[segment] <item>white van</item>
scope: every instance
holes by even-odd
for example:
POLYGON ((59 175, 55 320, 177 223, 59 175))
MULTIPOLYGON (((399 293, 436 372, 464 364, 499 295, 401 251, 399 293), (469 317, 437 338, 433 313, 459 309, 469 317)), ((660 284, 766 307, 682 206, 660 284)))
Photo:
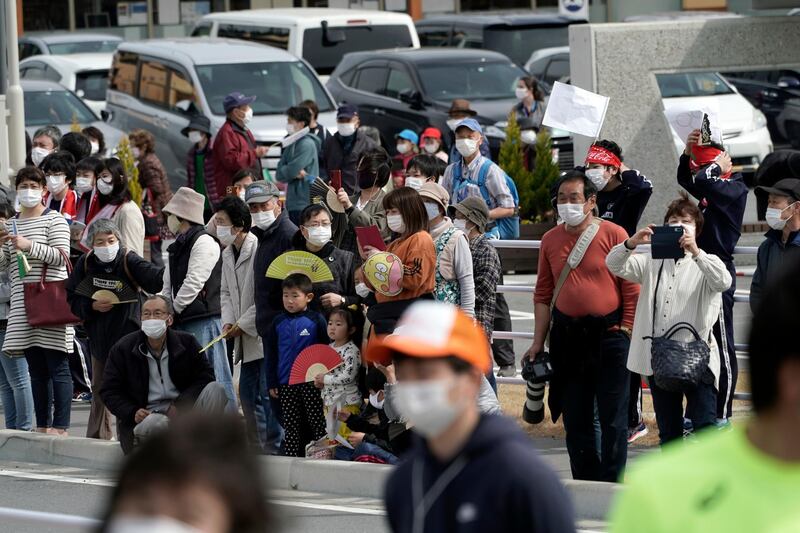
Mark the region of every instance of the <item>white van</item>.
POLYGON ((200 36, 223 37, 247 40, 284 49, 309 63, 320 76, 328 77, 346 53, 384 48, 420 48, 419 39, 413 21, 407 14, 379 11, 321 8, 293 8, 289 9, 261 9, 214 13, 203 16, 191 33, 192 37, 200 36))

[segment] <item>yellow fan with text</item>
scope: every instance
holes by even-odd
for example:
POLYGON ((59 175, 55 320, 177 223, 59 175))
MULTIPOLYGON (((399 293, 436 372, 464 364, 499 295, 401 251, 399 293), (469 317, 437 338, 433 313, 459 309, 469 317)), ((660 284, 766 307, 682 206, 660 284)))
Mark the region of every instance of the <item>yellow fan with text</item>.
POLYGON ((266 273, 266 277, 283 280, 291 274, 300 273, 307 275, 313 283, 329 281, 334 281, 333 275, 327 264, 321 259, 315 255, 304 251, 291 251, 278 256, 269 266, 266 273))

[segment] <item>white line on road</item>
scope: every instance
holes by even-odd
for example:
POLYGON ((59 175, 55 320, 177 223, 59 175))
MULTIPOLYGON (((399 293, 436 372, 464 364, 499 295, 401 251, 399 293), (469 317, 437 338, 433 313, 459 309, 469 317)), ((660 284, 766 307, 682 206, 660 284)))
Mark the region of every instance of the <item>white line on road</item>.
POLYGON ((111 487, 116 485, 113 481, 101 480, 95 480, 84 478, 80 478, 51 474, 46 474, 27 472, 16 470, 10 470, 0 469, 0 476, 47 481, 52 481, 66 483, 111 487))
POLYGON ((275 505, 311 509, 322 510, 355 514, 378 515, 386 515, 385 511, 381 509, 375 509, 360 507, 350 507, 338 505, 322 504, 298 501, 280 500, 269 500, 269 502, 275 505))

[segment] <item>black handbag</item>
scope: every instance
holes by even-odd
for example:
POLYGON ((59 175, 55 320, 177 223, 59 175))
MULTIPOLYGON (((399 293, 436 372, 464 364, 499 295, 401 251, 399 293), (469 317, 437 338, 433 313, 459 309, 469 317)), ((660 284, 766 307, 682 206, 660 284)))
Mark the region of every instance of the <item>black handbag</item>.
POLYGON ((710 348, 707 342, 701 338, 695 327, 687 322, 680 322, 673 325, 660 337, 655 336, 656 298, 663 268, 662 263, 653 297, 653 335, 643 339, 651 339, 651 364, 656 385, 664 390, 672 392, 683 392, 695 388, 705 379, 711 378, 713 383, 713 375, 708 369, 710 357, 710 348), (681 330, 689 330, 695 339, 688 342, 673 340, 672 337, 681 330))
POLYGON ((153 201, 152 193, 149 188, 145 188, 142 194, 142 202, 141 209, 144 221, 145 235, 145 240, 152 241, 156 241, 160 240, 160 225, 158 220, 158 216, 155 212, 153 201))

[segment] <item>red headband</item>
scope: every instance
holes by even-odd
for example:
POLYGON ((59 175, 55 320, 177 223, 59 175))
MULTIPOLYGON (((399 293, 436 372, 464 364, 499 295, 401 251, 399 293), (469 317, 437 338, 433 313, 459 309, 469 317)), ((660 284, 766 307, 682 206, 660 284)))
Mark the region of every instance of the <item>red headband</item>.
MULTIPOLYGON (((716 159, 723 151, 712 146, 709 146, 694 144, 691 149, 691 155, 689 164, 691 172, 695 173, 704 167, 716 162, 716 159)), ((731 171, 726 174, 721 176, 721 179, 727 179, 731 176, 731 171)))
POLYGON ((585 165, 594 164, 600 164, 608 166, 614 166, 620 169, 621 165, 621 160, 614 154, 606 149, 596 145, 592 145, 585 160, 585 165))

